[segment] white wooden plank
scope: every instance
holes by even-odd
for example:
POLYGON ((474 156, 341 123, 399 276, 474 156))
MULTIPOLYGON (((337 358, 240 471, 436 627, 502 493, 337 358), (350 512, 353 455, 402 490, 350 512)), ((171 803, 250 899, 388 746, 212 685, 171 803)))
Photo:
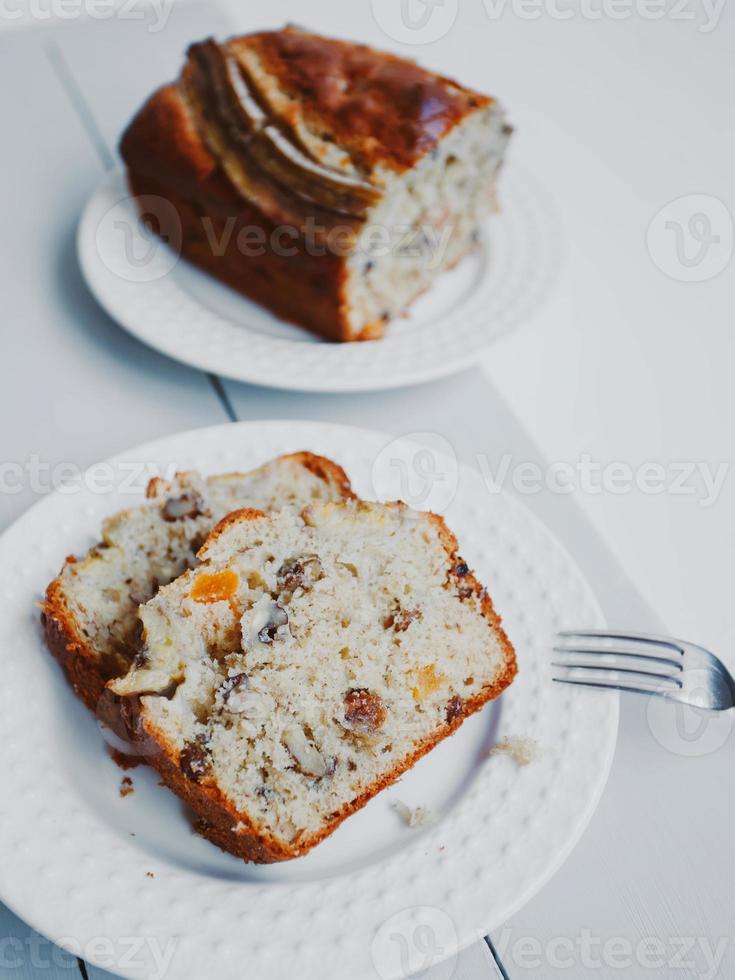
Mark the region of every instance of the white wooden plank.
POLYGON ((4 492, 0 494, 0 527, 36 499, 27 470, 36 458, 52 467, 65 462, 82 467, 124 448, 168 432, 221 421, 224 413, 206 377, 162 357, 131 338, 103 313, 84 286, 77 265, 74 240, 76 224, 83 203, 102 173, 102 166, 45 53, 41 31, 0 39, 0 58, 7 83, 0 87, 0 114, 4 125, 3 158, 3 224, 13 243, 3 256, 3 317, 6 328, 0 401, 4 492), (8 470, 8 466, 23 468, 23 473, 8 470))
POLYGON ((623 698, 618 748, 610 781, 591 826, 564 867, 532 902, 491 934, 509 975, 537 980, 596 977, 605 980, 623 977, 674 980, 678 977, 730 978, 735 975, 732 920, 734 907, 729 893, 735 870, 732 842, 732 791, 729 779, 733 749, 732 735, 718 751, 704 757, 684 758, 657 742, 648 723, 646 699, 623 698))
POLYGON ((41 977, 51 980, 78 980, 80 973, 76 958, 53 944, 37 933, 5 907, 0 906, 0 976, 5 980, 37 980, 41 977))
POLYGON ((231 19, 217 3, 177 3, 164 3, 165 11, 160 21, 152 13, 144 20, 117 19, 113 22, 85 24, 56 31, 55 37, 97 129, 116 164, 120 165, 117 148, 122 131, 135 113, 154 90, 179 76, 188 44, 211 35, 226 36, 231 32, 231 19))

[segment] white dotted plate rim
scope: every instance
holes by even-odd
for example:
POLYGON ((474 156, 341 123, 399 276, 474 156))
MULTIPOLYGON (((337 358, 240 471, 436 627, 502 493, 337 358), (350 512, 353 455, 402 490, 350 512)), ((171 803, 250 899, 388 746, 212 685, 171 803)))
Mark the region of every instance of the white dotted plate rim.
POLYGON ((150 262, 150 281, 131 281, 141 270, 129 258, 144 255, 152 242, 145 240, 123 174, 115 170, 104 177, 85 206, 78 229, 77 248, 82 273, 98 302, 118 323, 143 342, 174 359, 212 373, 253 384, 288 390, 334 392, 377 390, 412 385, 452 374, 472 364, 495 339, 527 318, 542 303, 556 274, 560 252, 558 218, 549 195, 534 178, 515 165, 507 167, 500 181, 501 211, 482 225, 481 251, 444 276, 419 300, 408 317, 393 324, 383 340, 366 343, 333 344, 323 342, 283 322, 160 247, 150 262), (113 212, 126 228, 121 234, 109 219, 113 212))
MULTIPOLYGON (((221 980, 240 980, 245 964, 255 975, 306 980, 342 980, 345 962, 355 980, 402 975, 385 950, 374 947, 385 921, 421 921, 422 914, 438 912, 454 925, 441 955, 448 958, 520 909, 562 865, 591 819, 607 780, 617 737, 618 697, 550 683, 550 640, 557 628, 605 625, 599 605, 573 559, 526 506, 501 491, 490 498, 479 474, 461 467, 457 494, 445 514, 467 557, 490 588, 519 655, 520 677, 499 701, 499 735, 528 735, 539 740, 542 754, 522 770, 502 756, 479 762, 470 787, 438 824, 413 836, 408 830, 405 848, 358 870, 309 881, 227 880, 205 877, 162 860, 156 863, 155 888, 146 876, 152 858, 121 838, 72 789, 55 762, 54 706, 64 681, 42 646, 34 603, 66 554, 95 539, 101 518, 119 508, 119 500, 82 490, 75 494, 55 493, 38 502, 0 538, 0 590, 6 610, 0 628, 3 684, 0 688, 0 732, 5 755, 0 813, 1 897, 20 917, 55 942, 72 935, 92 962, 97 962, 87 943, 94 937, 156 937, 177 942, 170 975, 186 980, 214 974, 221 980)), ((372 467, 393 439, 385 434, 345 426, 296 421, 228 424, 165 438, 116 456, 113 461, 152 461, 213 472, 247 468, 283 452, 308 449, 333 457, 346 468, 360 494, 370 496, 372 467)), ((153 961, 138 969, 105 960, 98 964, 127 977, 151 977, 153 961)))

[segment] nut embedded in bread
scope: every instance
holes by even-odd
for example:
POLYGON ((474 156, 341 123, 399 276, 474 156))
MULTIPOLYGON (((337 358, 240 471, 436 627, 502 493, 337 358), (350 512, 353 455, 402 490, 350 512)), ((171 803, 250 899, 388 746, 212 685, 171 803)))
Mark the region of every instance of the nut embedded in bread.
POLYGON ((354 500, 311 504, 300 514, 291 510, 268 516, 252 508, 230 514, 215 528, 199 554, 200 564, 163 589, 140 610, 144 631, 143 655, 127 676, 110 684, 115 694, 133 700, 138 738, 147 742, 149 758, 171 788, 195 809, 207 838, 247 860, 270 862, 302 855, 488 701, 502 693, 517 672, 514 652, 486 593, 456 553, 456 541, 438 516, 412 511, 403 504, 377 504, 354 500))
POLYGON ((344 470, 330 460, 305 452, 280 457, 246 474, 227 474, 203 478, 196 473, 180 473, 170 482, 155 478, 149 485, 146 504, 117 514, 104 522, 101 542, 82 559, 68 558, 59 575, 48 586, 42 617, 48 647, 64 668, 77 694, 93 711, 98 708, 107 681, 127 673, 138 651, 140 636, 139 606, 149 600, 160 586, 168 584, 196 562, 195 554, 214 525, 231 510, 248 505, 267 510, 290 506, 300 509, 314 499, 336 499, 353 496, 344 470))
POLYGON ((495 206, 495 182, 511 130, 497 101, 391 54, 289 27, 278 31, 255 33, 218 43, 211 39, 192 45, 179 80, 154 92, 124 133, 120 148, 134 194, 162 196, 174 206, 158 215, 156 229, 167 241, 180 242, 183 256, 285 318, 332 340, 376 339, 442 271, 454 265, 476 245, 478 225, 495 206))

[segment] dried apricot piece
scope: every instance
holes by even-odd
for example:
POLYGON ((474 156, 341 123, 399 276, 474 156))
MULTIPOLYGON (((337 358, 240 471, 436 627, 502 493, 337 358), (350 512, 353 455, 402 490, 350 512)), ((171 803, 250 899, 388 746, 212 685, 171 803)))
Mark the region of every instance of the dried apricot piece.
POLYGON ((231 601, 234 597, 239 584, 239 576, 231 569, 224 570, 212 573, 203 573, 198 577, 190 594, 193 600, 200 603, 212 603, 220 601, 231 601))
POLYGON ((413 696, 416 701, 421 701, 437 691, 442 687, 445 679, 444 675, 438 672, 433 664, 430 664, 414 671, 412 675, 414 681, 414 685, 412 689, 413 696))

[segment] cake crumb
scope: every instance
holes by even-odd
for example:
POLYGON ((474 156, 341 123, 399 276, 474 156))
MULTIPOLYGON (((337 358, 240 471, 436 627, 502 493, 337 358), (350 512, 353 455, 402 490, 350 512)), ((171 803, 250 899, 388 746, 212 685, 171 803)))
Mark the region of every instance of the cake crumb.
POLYGON ((140 756, 125 753, 116 748, 108 747, 109 755, 118 767, 124 770, 128 770, 137 767, 145 762, 140 756))
POLYGON ((122 798, 126 797, 134 792, 133 780, 127 776, 122 778, 119 789, 119 794, 122 798))
POLYGON ((527 736, 506 736, 489 749, 489 756, 505 754, 515 761, 518 766, 526 766, 539 756, 539 746, 535 740, 527 736))
POLYGON ((392 804, 393 808, 398 814, 407 826, 413 829, 429 825, 435 821, 435 816, 428 808, 421 806, 412 808, 408 806, 400 800, 395 800, 392 804))

